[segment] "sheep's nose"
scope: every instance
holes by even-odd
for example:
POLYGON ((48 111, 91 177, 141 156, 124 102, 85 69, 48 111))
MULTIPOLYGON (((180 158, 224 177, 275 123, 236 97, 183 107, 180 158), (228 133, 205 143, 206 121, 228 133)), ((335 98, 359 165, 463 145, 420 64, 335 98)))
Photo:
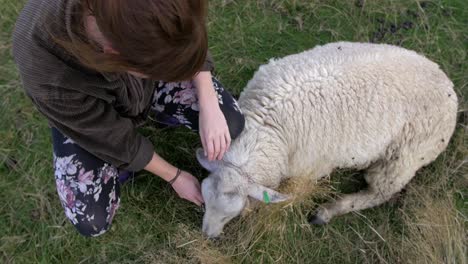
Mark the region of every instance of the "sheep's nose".
POLYGON ((203 225, 202 231, 204 236, 204 237, 213 242, 219 242, 220 240, 220 234, 214 234, 217 232, 210 232, 208 225, 203 225))
POLYGON ((218 245, 221 243, 222 239, 219 235, 218 237, 213 237, 208 239, 213 243, 213 244, 218 245))
POLYGON ((211 242, 216 245, 220 244, 222 240, 222 237, 220 235, 216 236, 215 236, 204 231, 203 230, 203 234, 205 238, 211 242))
POLYGON ((204 236, 208 238, 210 238, 208 225, 204 224, 203 223, 202 231, 204 236))

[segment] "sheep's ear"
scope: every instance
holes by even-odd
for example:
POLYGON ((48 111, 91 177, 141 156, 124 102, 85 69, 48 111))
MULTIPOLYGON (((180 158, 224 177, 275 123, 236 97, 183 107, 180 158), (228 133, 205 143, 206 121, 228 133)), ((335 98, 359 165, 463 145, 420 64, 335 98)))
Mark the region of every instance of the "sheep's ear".
POLYGON ((249 196, 257 200, 262 201, 265 203, 277 203, 285 201, 291 198, 288 195, 282 194, 276 191, 258 184, 253 184, 249 187, 248 194, 249 196))
POLYGON ((198 150, 197 148, 196 155, 197 159, 201 166, 203 167, 210 172, 212 172, 216 170, 221 164, 221 161, 216 160, 214 161, 209 161, 205 155, 203 149, 199 148, 198 150))

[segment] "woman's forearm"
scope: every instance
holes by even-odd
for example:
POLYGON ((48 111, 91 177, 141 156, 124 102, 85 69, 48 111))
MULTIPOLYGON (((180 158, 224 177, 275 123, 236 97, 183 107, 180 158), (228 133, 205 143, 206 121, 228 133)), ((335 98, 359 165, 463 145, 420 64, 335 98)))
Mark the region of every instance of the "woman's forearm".
POLYGON ((166 181, 169 181, 175 177, 177 173, 177 168, 172 165, 166 161, 161 157, 158 154, 154 153, 152 159, 144 169, 160 177, 166 181))
POLYGON ((216 106, 219 107, 218 101, 217 94, 213 87, 212 77, 211 72, 207 71, 199 73, 194 79, 194 83, 196 87, 197 91, 198 99, 199 99, 200 111, 216 106))
MULTIPOLYGON (((211 72, 206 71, 204 72, 200 72, 193 80, 196 87, 201 111, 215 107, 219 107, 218 101, 217 94, 213 87, 211 72)), ((170 181, 177 173, 177 168, 169 163, 161 157, 156 153, 154 153, 152 159, 144 169, 160 177, 166 181, 170 181)))

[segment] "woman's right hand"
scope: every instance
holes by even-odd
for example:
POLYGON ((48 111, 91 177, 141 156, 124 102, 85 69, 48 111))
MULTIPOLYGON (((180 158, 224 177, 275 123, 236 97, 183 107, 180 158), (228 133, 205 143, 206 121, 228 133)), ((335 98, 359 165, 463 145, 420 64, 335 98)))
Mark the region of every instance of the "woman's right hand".
MULTIPOLYGON (((181 198, 185 199, 194 203, 200 207, 204 202, 201 192, 200 182, 193 176, 189 173, 181 170, 181 174, 177 178, 172 184, 173 188, 181 198)), ((169 182, 176 176, 177 168, 170 164, 162 158, 157 154, 153 152, 153 156, 150 162, 146 165, 145 170, 157 175, 166 181, 169 182)))
POLYGON ((186 171, 182 171, 179 177, 175 181, 172 185, 173 189, 175 190, 179 197, 185 199, 194 203, 200 207, 204 202, 202 195, 199 181, 192 175, 186 171))

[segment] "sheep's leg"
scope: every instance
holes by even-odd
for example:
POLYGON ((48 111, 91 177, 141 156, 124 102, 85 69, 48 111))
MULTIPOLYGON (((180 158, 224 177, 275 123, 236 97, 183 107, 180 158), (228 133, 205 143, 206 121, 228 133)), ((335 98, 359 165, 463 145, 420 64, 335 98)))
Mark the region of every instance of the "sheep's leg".
POLYGON ((366 179, 369 185, 368 189, 355 193, 346 195, 334 202, 325 204, 321 206, 316 215, 314 215, 310 221, 313 224, 327 224, 333 217, 355 211, 370 208, 381 204, 387 201, 395 194, 402 190, 402 189, 411 179, 414 175, 417 169, 401 162, 395 161, 389 161, 385 164, 382 163, 369 169, 366 179))

